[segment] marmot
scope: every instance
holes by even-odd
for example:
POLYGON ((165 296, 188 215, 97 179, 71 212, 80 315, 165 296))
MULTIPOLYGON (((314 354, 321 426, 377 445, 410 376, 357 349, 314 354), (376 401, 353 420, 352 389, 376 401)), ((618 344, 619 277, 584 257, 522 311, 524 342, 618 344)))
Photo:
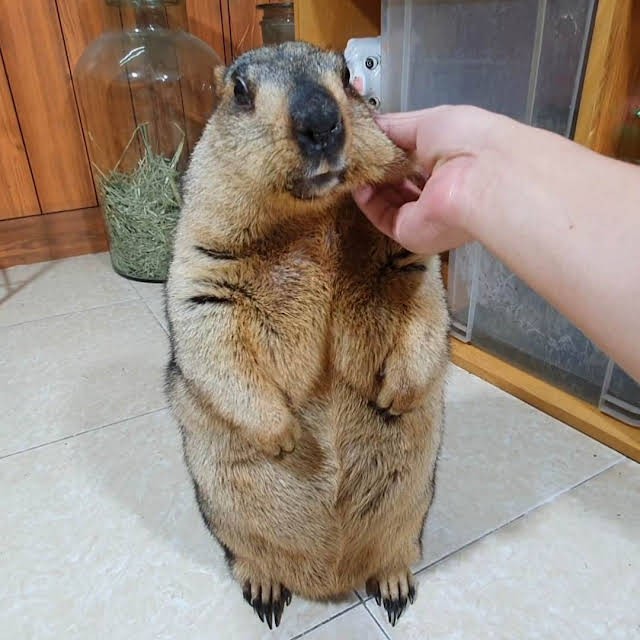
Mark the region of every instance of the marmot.
POLYGON ((186 460, 204 520, 225 551, 232 573, 261 620, 277 625, 292 593, 311 599, 334 599, 362 585, 384 606, 393 625, 416 594, 410 568, 421 556, 421 533, 433 493, 434 471, 441 437, 444 380, 448 359, 448 316, 438 258, 412 254, 377 231, 355 205, 350 192, 353 187, 402 179, 413 171, 409 158, 376 127, 372 112, 351 86, 344 56, 297 42, 250 51, 217 73, 218 105, 193 153, 184 181, 184 199, 167 286, 167 304, 172 350, 167 372, 167 388, 172 410, 182 432, 186 460))

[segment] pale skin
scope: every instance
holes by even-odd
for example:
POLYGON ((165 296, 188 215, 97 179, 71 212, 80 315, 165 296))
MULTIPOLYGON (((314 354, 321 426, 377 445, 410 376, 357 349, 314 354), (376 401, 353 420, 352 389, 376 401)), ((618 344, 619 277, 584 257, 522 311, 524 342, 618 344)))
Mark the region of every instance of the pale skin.
POLYGON ((379 125, 396 144, 414 155, 427 181, 422 192, 408 183, 377 188, 365 187, 353 193, 358 205, 377 228, 415 253, 435 254, 476 239, 568 318, 633 377, 640 380, 640 168, 595 153, 560 136, 476 108, 446 106, 415 112, 380 116, 379 125))

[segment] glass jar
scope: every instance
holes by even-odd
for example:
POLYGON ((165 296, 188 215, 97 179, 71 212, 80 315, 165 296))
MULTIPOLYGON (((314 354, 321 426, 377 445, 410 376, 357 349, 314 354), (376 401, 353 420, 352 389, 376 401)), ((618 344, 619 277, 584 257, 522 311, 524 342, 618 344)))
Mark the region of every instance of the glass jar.
POLYGON ((272 45, 295 40, 295 31, 294 6, 292 2, 281 2, 277 3, 270 3, 258 4, 257 8, 263 10, 263 17, 261 23, 262 36, 264 45, 272 45))
POLYGON ((205 43, 184 31, 186 13, 182 0, 106 0, 111 9, 114 24, 123 25, 120 29, 108 31, 88 46, 77 64, 75 78, 82 123, 108 234, 112 265, 116 272, 130 279, 159 282, 165 281, 171 256, 173 236, 181 205, 180 181, 191 152, 216 104, 214 85, 214 70, 222 62, 217 54, 205 43))

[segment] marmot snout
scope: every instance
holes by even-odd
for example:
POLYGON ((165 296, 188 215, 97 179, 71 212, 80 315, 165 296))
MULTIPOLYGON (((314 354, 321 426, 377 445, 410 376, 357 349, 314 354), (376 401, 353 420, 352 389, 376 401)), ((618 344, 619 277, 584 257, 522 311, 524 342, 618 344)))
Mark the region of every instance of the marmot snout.
POLYGON ((173 411, 182 431, 185 455, 203 518, 226 552, 233 573, 259 617, 276 626, 293 593, 316 599, 333 598, 365 584, 394 622, 415 594, 410 568, 420 557, 422 528, 433 494, 433 478, 441 431, 448 320, 438 258, 412 254, 379 233, 358 210, 349 193, 354 185, 400 179, 410 174, 410 161, 379 130, 368 107, 350 86, 344 58, 301 42, 250 51, 218 74, 219 104, 194 152, 185 182, 184 201, 167 288, 172 354, 167 373, 167 387, 173 411))
MULTIPOLYGON (((255 194, 264 200, 287 194, 299 200, 308 200, 343 195, 356 185, 402 176, 407 173, 407 158, 388 141, 375 125, 369 108, 357 95, 349 83, 349 73, 343 56, 313 49, 297 43, 289 43, 276 48, 258 49, 245 54, 229 68, 218 70, 218 88, 220 103, 213 118, 225 133, 223 142, 208 138, 209 143, 224 155, 228 173, 250 178, 255 194), (232 143, 227 134, 235 136, 232 143)), ((200 158, 192 161, 199 165, 200 158)))

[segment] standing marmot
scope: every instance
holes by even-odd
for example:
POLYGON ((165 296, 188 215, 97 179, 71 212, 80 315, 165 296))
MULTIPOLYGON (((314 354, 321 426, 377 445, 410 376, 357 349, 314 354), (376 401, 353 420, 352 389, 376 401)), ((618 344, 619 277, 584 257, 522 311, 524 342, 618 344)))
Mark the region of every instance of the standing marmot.
POLYGON ((413 255, 375 230, 351 200, 352 186, 400 178, 410 173, 408 158, 379 131, 368 108, 351 87, 343 57, 300 42, 250 51, 218 75, 219 104, 193 154, 185 183, 184 201, 167 288, 172 352, 166 380, 172 408, 182 431, 185 455, 204 520, 225 550, 234 575, 261 619, 278 624, 292 593, 313 599, 334 598, 365 583, 394 623, 415 593, 410 568, 419 558, 421 532, 432 497, 434 470, 441 434, 448 320, 438 258, 413 255))

